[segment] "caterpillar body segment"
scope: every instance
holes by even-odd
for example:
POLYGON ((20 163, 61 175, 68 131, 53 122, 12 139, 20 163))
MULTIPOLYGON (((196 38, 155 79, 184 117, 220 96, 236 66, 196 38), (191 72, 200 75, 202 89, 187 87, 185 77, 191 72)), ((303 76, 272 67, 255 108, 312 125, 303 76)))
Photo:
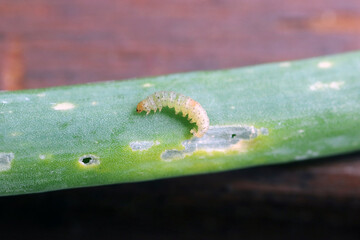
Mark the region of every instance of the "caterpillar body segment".
POLYGON ((195 136, 200 138, 205 134, 209 127, 209 119, 206 112, 200 104, 194 100, 189 97, 185 96, 181 94, 170 91, 159 91, 161 92, 156 92, 146 98, 137 105, 136 111, 139 113, 145 111, 147 115, 152 110, 157 111, 158 108, 160 112, 163 107, 175 108, 176 115, 180 112, 182 112, 183 117, 187 116, 191 123, 196 123, 198 130, 192 129, 190 132, 195 136))

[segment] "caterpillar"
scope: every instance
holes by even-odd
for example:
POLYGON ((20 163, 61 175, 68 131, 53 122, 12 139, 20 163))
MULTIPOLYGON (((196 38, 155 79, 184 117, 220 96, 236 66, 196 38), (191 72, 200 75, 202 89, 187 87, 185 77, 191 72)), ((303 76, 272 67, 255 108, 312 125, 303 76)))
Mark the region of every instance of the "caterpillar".
POLYGON ((175 113, 177 114, 181 111, 184 117, 187 115, 191 123, 196 123, 198 130, 194 129, 190 131, 193 135, 199 138, 203 136, 207 131, 209 127, 209 119, 206 112, 202 106, 197 102, 189 97, 185 96, 181 94, 170 91, 159 91, 161 92, 156 92, 138 103, 136 110, 139 113, 146 111, 147 116, 151 110, 157 111, 158 108, 160 112, 163 107, 175 108, 175 113))

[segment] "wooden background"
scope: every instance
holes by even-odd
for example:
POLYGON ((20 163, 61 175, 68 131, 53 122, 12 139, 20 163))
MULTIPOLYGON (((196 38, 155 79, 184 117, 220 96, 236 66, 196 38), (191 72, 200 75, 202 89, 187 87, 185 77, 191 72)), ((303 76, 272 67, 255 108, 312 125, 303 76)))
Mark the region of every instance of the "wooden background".
MULTIPOLYGON (((108 80, 117 80, 187 71, 229 68, 275 61, 292 60, 360 49, 360 0, 350 0, 187 0, 0 0, 0 70, 1 88, 7 90, 56 86, 108 80)), ((0 198, 1 234, 5 238, 18 239, 31 236, 41 239, 85 238, 146 239, 305 239, 340 239, 360 239, 360 152, 351 154, 287 165, 255 168, 224 173, 178 178, 148 182, 89 188, 30 195, 0 198)))

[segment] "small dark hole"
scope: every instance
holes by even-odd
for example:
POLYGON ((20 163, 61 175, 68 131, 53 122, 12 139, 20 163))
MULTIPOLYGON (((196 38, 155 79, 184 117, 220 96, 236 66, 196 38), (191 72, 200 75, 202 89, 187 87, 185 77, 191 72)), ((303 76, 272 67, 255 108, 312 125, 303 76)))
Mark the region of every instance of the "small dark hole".
POLYGON ((231 137, 232 138, 236 137, 236 134, 232 134, 231 137))
POLYGON ((99 158, 93 155, 89 154, 90 155, 85 155, 79 158, 79 162, 80 162, 85 165, 96 165, 100 164, 99 158))
POLYGON ((91 157, 86 157, 82 159, 82 161, 84 164, 88 164, 92 159, 91 157))

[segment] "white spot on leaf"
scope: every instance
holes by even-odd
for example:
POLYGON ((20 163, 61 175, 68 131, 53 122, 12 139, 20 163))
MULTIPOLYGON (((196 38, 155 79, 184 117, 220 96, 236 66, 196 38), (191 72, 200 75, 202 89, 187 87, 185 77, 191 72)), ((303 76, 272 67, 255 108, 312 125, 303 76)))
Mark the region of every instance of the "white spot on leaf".
POLYGON ((303 155, 301 155, 295 156, 295 160, 303 160, 315 157, 316 157, 320 154, 317 152, 315 152, 311 150, 309 150, 303 155))
POLYGON ((344 84, 344 82, 342 81, 336 81, 338 82, 333 81, 335 82, 325 83, 321 82, 317 82, 309 86, 309 89, 312 91, 317 91, 321 90, 330 89, 339 90, 344 84))
POLYGON ((155 145, 159 145, 161 143, 158 141, 133 141, 135 142, 130 142, 129 146, 130 146, 133 151, 140 151, 147 150, 153 146, 155 145))
POLYGON ((11 167, 11 163, 14 158, 14 153, 7 153, 1 152, 0 155, 0 172, 2 171, 6 171, 10 169, 11 167))
POLYGON ((154 85, 150 83, 146 83, 142 85, 142 86, 146 88, 151 87, 154 85))
POLYGON ((333 65, 333 63, 328 61, 321 61, 323 62, 319 62, 317 66, 318 68, 323 69, 327 69, 332 67, 333 65))
POLYGON ((278 65, 281 67, 290 67, 291 65, 291 63, 289 62, 283 62, 278 65))
POLYGON ((20 132, 15 132, 11 133, 12 134, 10 135, 14 137, 19 136, 23 134, 20 132))
POLYGON ((63 102, 65 103, 59 103, 55 105, 52 107, 54 110, 63 111, 69 110, 74 108, 75 106, 74 104, 67 102, 63 102))
POLYGON ((340 88, 344 83, 343 81, 339 82, 331 82, 329 86, 332 90, 333 89, 339 90, 340 88))

